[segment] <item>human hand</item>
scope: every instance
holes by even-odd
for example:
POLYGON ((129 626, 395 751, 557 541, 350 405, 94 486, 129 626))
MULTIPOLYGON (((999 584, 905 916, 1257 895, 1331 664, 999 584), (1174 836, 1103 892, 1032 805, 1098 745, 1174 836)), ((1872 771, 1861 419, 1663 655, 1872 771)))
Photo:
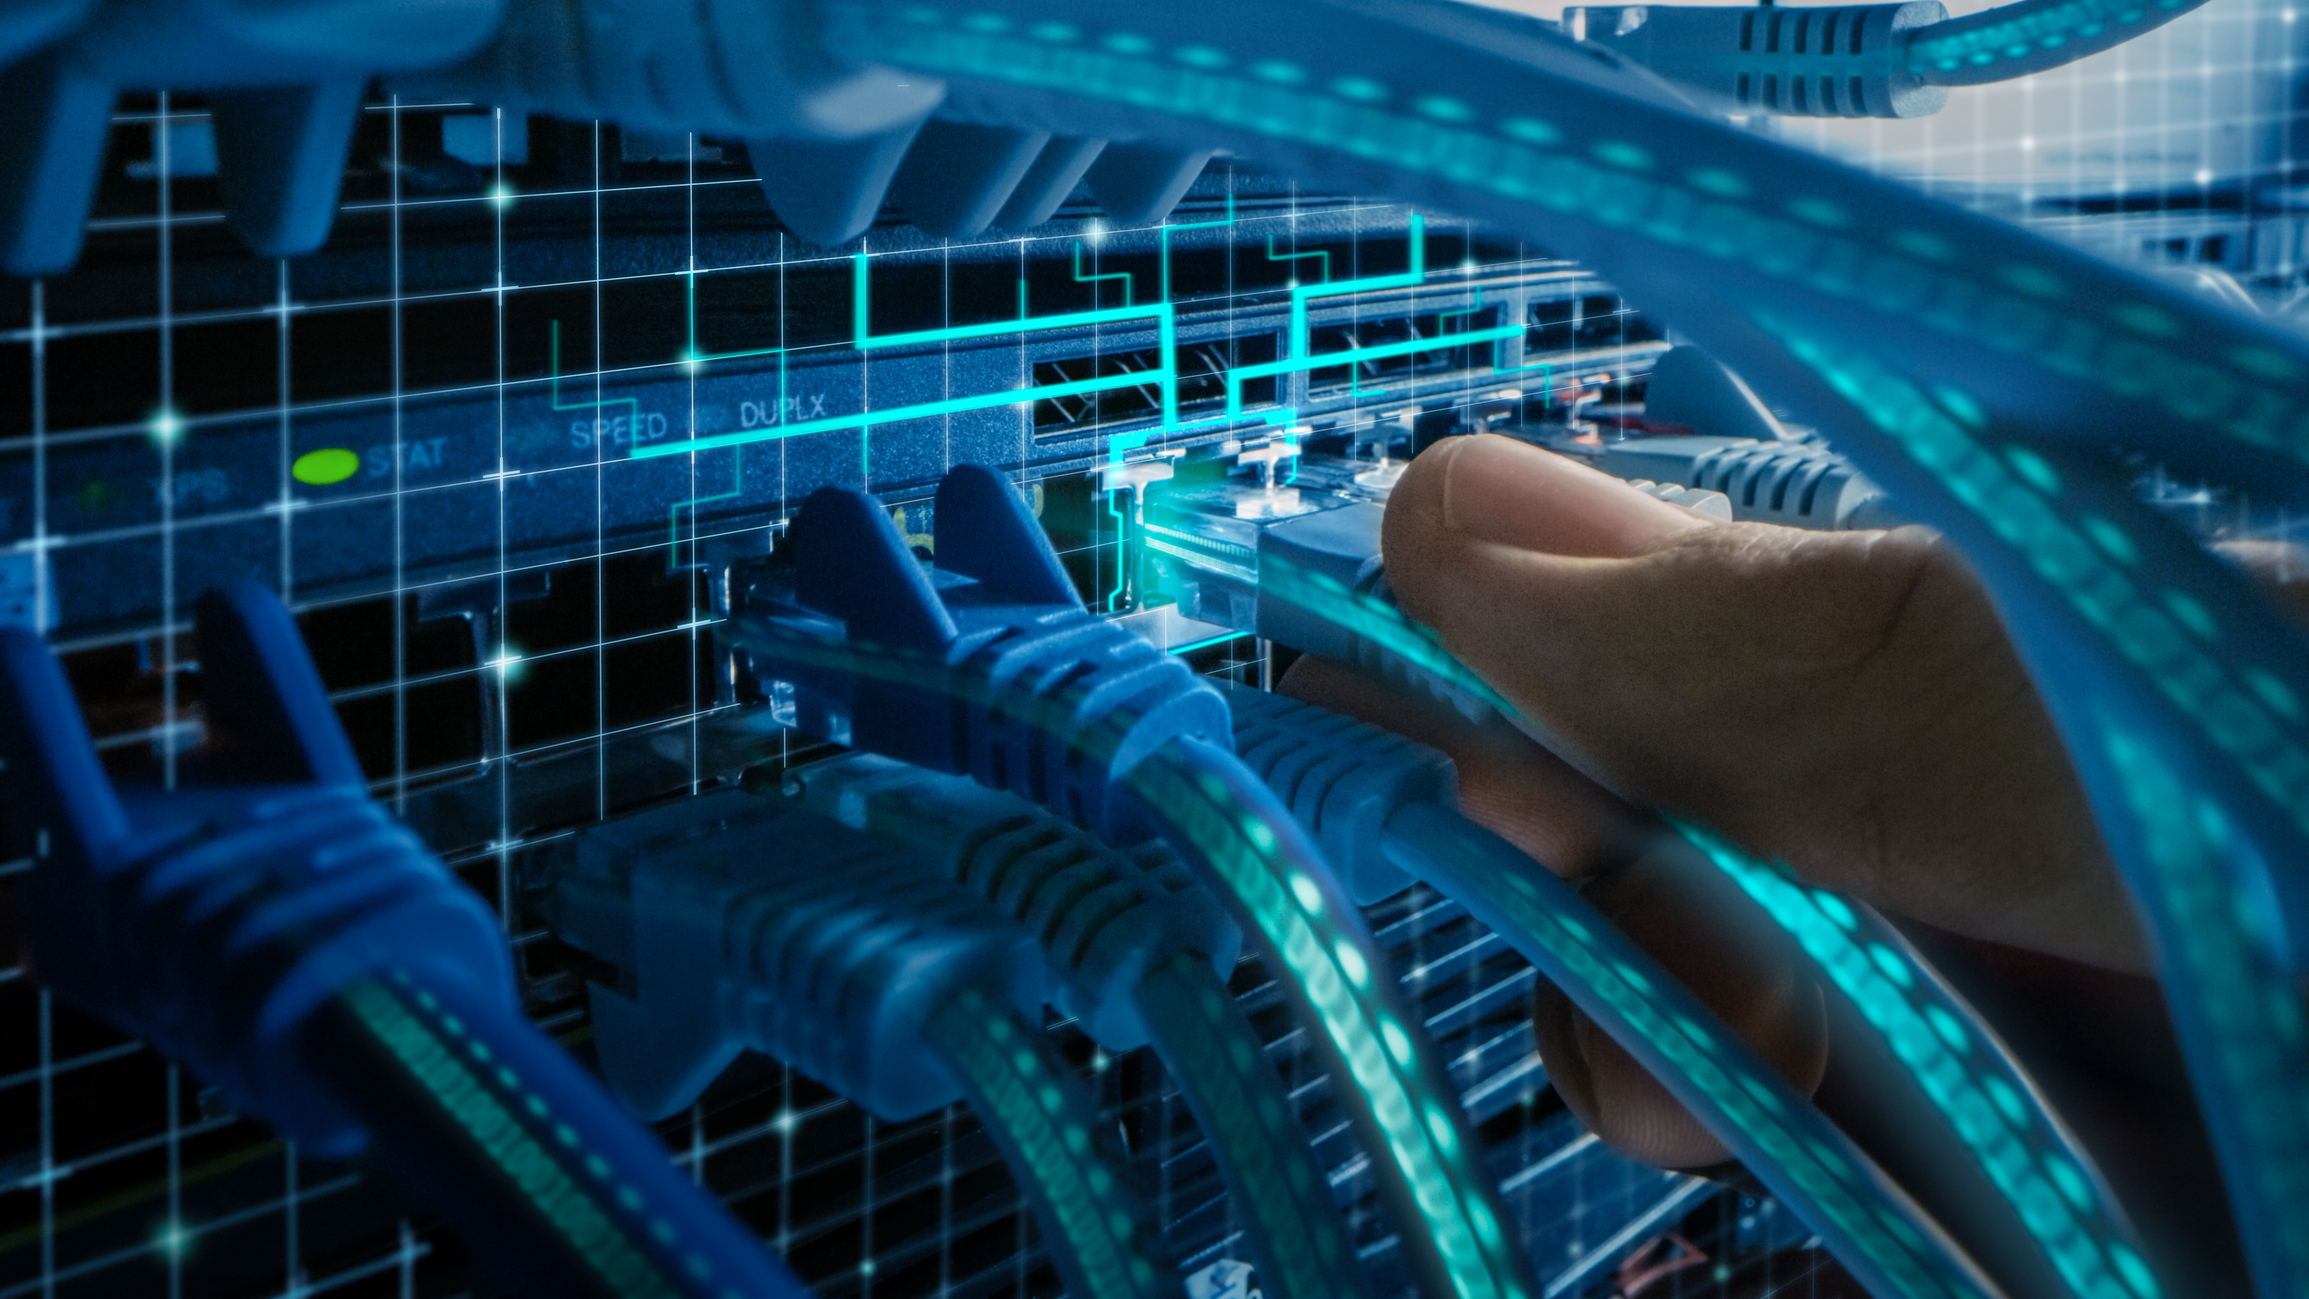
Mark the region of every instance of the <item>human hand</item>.
MULTIPOLYGON (((1285 680, 1285 691, 1386 725, 1450 752, 1460 768, 1462 809, 1564 875, 1585 876, 1626 865, 1658 829, 1646 808, 1704 823, 1809 880, 1957 935, 2125 972, 2147 969, 2148 952, 2063 749, 1978 583, 1953 549, 1924 528, 1834 534, 1708 521, 1575 463, 1502 437, 1445 441, 1413 462, 1392 495, 1384 535, 1389 578, 1403 607, 1527 716, 1555 752, 1499 727, 1476 729, 1328 663, 1301 662, 1285 680)), ((1716 881, 1649 859, 1593 881, 1587 896, 1687 983, 1800 1089, 1819 1085, 1829 1046, 1820 990, 1781 947, 1727 927, 1716 881)), ((1725 1151, 1636 1064, 1558 996, 1542 995, 1536 1028, 1551 1078, 1573 1110, 1613 1146, 1656 1163, 1688 1167, 1721 1160, 1725 1151)), ((2250 564, 2283 558, 2264 549, 2239 555, 2250 564)))

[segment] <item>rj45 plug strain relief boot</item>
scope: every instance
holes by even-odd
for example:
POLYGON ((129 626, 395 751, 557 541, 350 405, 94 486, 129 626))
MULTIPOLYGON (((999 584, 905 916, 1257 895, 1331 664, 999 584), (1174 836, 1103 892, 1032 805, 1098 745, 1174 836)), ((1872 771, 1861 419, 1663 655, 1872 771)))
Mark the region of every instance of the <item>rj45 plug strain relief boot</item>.
POLYGON ((619 987, 594 984, 592 1002, 604 1071, 614 1091, 645 1118, 663 1118, 689 1105, 744 1048, 768 1053, 890 1121, 916 1117, 961 1098, 962 1091, 923 1038, 930 1015, 964 988, 973 988, 1033 1018, 1043 1002, 1043 965, 1026 934, 991 915, 985 903, 907 849, 864 835, 827 818, 732 790, 684 801, 588 831, 562 860, 547 912, 558 934, 619 969, 619 987))
POLYGON ((702 133, 736 138, 857 139, 920 121, 945 94, 940 80, 847 61, 826 52, 814 6, 783 0, 707 0, 676 15, 650 0, 587 0, 583 3, 527 2, 512 3, 504 23, 487 45, 453 65, 397 78, 394 89, 415 95, 452 95, 510 109, 577 119, 603 119, 631 129, 702 133))
POLYGON ((51 275, 70 268, 80 252, 106 149, 115 102, 123 89, 191 92, 208 97, 227 221, 261 257, 299 256, 320 248, 332 226, 362 90, 375 74, 433 66, 463 57, 486 40, 505 14, 505 0, 184 0, 178 3, 112 0, 108 3, 7 5, 0 13, 0 65, 19 53, 0 95, 0 266, 16 276, 51 275), (20 43, 41 38, 50 42, 35 51, 20 43))
POLYGON ((1190 868, 1159 840, 1120 850, 1010 794, 871 754, 851 754, 788 773, 789 786, 805 805, 855 828, 916 846, 947 869, 952 878, 1037 936, 1054 975, 1053 1004, 1103 1047, 1119 1053, 1149 1044, 1135 995, 1148 972, 1187 954, 1223 979, 1232 970, 1242 946, 1242 934, 1218 900, 1196 882, 1190 868))
POLYGON ((1004 477, 983 466, 962 464, 943 478, 936 499, 938 568, 925 570, 875 500, 855 491, 823 487, 806 501, 792 528, 796 580, 790 602, 733 617, 729 634, 753 656, 759 675, 792 682, 803 727, 847 745, 1015 792, 1115 842, 1135 842, 1152 832, 1121 783, 1131 770, 1173 738, 1190 735, 1226 747, 1231 728, 1224 699, 1210 683, 1126 628, 1091 617, 1031 514, 1004 477))
POLYGON ((1640 5, 1577 7, 1565 11, 1566 30, 1644 65, 1667 79, 1729 99, 1732 111, 1793 116, 1907 118, 1934 114, 1947 102, 1947 88, 1930 84, 1908 67, 1908 33, 1948 18, 1940 0, 1908 0, 1904 3, 1783 8, 1640 5))
POLYGON ((36 863, 24 886, 26 946, 44 984, 69 1001, 140 1036, 314 1153, 342 1157, 362 1150, 369 1135, 337 1106, 300 1056, 301 1033, 310 1016, 344 987, 391 965, 511 1006, 512 972, 503 936, 490 912, 418 840, 367 798, 332 714, 287 613, 266 591, 245 587, 202 601, 199 621, 212 688, 206 699, 211 730, 264 760, 236 766, 224 751, 203 782, 174 789, 116 789, 96 759, 62 670, 44 643, 27 629, 0 628, 0 745, 5 745, 13 833, 36 863))
POLYGON ((1393 811, 1411 802, 1452 803, 1456 794, 1456 776, 1448 760, 1437 752, 1339 715, 1274 694, 1231 684, 1226 689, 1234 717, 1237 754, 1288 806, 1299 822, 1309 828, 1360 906, 1398 894, 1414 881, 1383 852, 1381 831, 1393 811))

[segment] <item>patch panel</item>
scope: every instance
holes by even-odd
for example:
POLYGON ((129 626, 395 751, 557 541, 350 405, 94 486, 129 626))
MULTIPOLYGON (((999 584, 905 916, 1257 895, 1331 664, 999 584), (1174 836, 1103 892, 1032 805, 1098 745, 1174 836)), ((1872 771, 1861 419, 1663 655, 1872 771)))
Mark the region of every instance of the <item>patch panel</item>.
MULTIPOLYGON (((1172 239, 1097 236, 1093 264, 1144 282, 1170 277, 1199 296, 1167 345, 1130 320, 1023 330, 986 329, 1017 309, 1009 303, 955 322, 968 336, 860 352, 831 327, 798 306, 847 293, 865 274, 848 260, 796 252, 710 271, 667 272, 518 290, 476 289, 335 303, 307 300, 285 283, 281 304, 206 312, 167 333, 216 413, 128 401, 77 360, 157 337, 150 321, 129 333, 40 323, 18 333, 41 350, 43 392, 29 437, 0 469, 29 494, 34 474, 71 478, 79 487, 14 525, 75 598, 58 604, 59 625, 89 633, 132 625, 157 605, 155 542, 165 526, 204 538, 181 577, 188 587, 284 568, 317 597, 356 595, 387 583, 431 585, 616 544, 640 550, 662 537, 669 566, 688 544, 760 549, 763 502, 794 502, 821 482, 852 482, 903 495, 925 489, 936 463, 871 453, 876 428, 851 411, 934 407, 1016 389, 1020 373, 1092 391, 1040 400, 1030 423, 1000 404, 934 413, 941 456, 1019 459, 1039 475, 1062 475, 1094 464, 1099 434, 1145 428, 1116 404, 1153 400, 1117 377, 1169 349, 1182 359, 1185 410, 1201 419, 1215 356, 1255 368, 1286 340, 1279 268, 1229 249, 1169 251, 1172 239), (397 375, 362 379, 364 335, 398 321, 397 375), (649 458, 700 440, 725 449, 697 465, 649 458), (157 442, 169 443, 166 495, 146 468, 157 442), (765 292, 797 304, 782 315, 746 305, 765 292), (1058 416, 1059 403, 1087 401, 1113 414, 1058 416), (374 564, 392 552, 397 579, 374 564), (98 570, 132 580, 83 581, 98 570)), ((1577 292, 1579 273, 1514 258, 1479 273, 1460 266, 1411 288, 1316 301, 1311 330, 1387 330, 1399 302, 1447 312, 1484 294, 1512 304, 1577 292)), ((880 272, 875 329, 903 331, 922 287, 954 278, 946 292, 996 293, 1015 269, 901 251, 869 257, 880 272)), ((1323 424, 1380 396, 1312 392, 1295 376, 1249 380, 1251 422, 1285 406, 1323 424)), ((1432 376, 1396 385, 1393 404, 1466 395, 1483 367, 1427 360, 1432 376)), ((1105 286, 1037 271, 1021 279, 1032 302, 1095 304, 1105 286)), ((1580 349, 1570 364, 1639 371, 1648 353, 1640 324, 1631 339, 1580 349)), ((1076 256, 1088 239, 1066 236, 978 250, 978 257, 1076 256)), ((923 423, 901 419, 880 429, 883 447, 911 448, 923 423)), ((1192 422, 1163 440, 1184 449, 1221 440, 1192 422)), ((1272 220, 1238 215, 1246 235, 1272 220)))
POLYGON ((1927 520, 1978 557, 2031 662, 2085 665, 2046 689, 2151 920, 2259 1283, 2274 1295, 2306 1273, 2279 1225, 2298 1194, 2293 831, 2263 796, 2293 771, 2294 646, 2192 543, 2287 534, 2297 347, 2255 305, 2291 277, 2285 146, 2215 183, 1969 189, 1970 214, 1785 147, 1757 113, 1905 117, 2144 36, 2134 53, 2199 29, 2196 5, 2040 4, 1949 20, 1937 5, 1574 8, 1561 23, 1430 0, 1322 0, 1318 23, 1267 0, 1198 8, 1195 28, 1069 1, 712 5, 679 23, 647 5, 474 0, 388 21, 376 7, 58 0, 0 18, 0 177, 0 602, 17 690, 0 916, 38 956, 0 978, 0 1296, 784 1292, 848 1296, 1317 1292, 1509 1296, 2130 1295, 2185 1293, 1984 1026, 1887 927, 1691 826, 1688 837, 1858 1007, 1838 1031, 1877 1031, 1880 1107, 1853 1132, 1766 1077, 1638 951, 1588 927, 1578 898, 1450 810, 1448 766, 1391 786, 1329 720, 1276 721, 1269 690, 1302 651, 1350 659, 1482 722, 1529 723, 1389 602, 1378 525, 1404 462, 1453 433, 1505 432, 1717 517, 1847 530, 1927 520), (1557 982, 1724 1131, 1747 1166, 1648 1169, 1586 1136, 1546 1079, 1530 1006, 1557 982), (1083 981, 1116 877, 1052 863, 1091 832, 1251 940, 1139 995, 1208 996, 1148 1051, 1083 981), (1036 798, 1029 813, 954 794, 1055 874, 941 877, 922 809, 797 808, 865 763, 876 748, 1036 798), (386 857, 448 888, 512 999, 430 986, 438 932, 331 966, 322 901, 384 879, 386 857), (179 897, 55 905, 68 862, 205 887, 256 937, 209 960, 215 925, 153 930, 181 1015, 75 968, 84 943, 179 897), (198 829, 75 858, 69 801, 39 793, 76 697, 103 782, 198 829), (250 701, 291 699, 341 742, 292 778, 380 837, 249 839, 307 814, 246 772, 316 741, 249 745, 250 701), (272 958, 335 989, 304 1055, 236 1056, 251 969, 272 958), (916 1024, 856 981, 984 926, 1018 979, 960 978, 916 1024), (259 670, 197 597, 254 581, 291 609, 259 670), (1337 1208, 1340 1258, 1295 1262, 1257 1178, 1297 1176, 1296 1202, 1337 1208), (1993 221, 1992 212, 2173 264, 2161 288, 1993 221), (308 1061, 385 1153, 315 1121, 308 1061), (592 1069, 653 1118, 669 1162, 590 1092, 592 1069), (1274 1111, 1230 1126, 1222 1074, 1274 1111), (755 997, 691 1052, 702 1005, 755 997))
MULTIPOLYGON (((762 546, 684 536, 679 564, 670 571, 663 516, 651 509, 623 548, 612 544, 583 559, 584 542, 504 550, 461 568, 402 564, 399 594, 362 595, 363 583, 311 585, 317 596, 299 615, 364 765, 399 811, 490 897, 517 899, 508 862, 602 811, 674 795, 707 770, 733 777, 751 763, 808 756, 809 748, 728 715, 729 679, 698 622, 711 616, 720 572, 762 546), (598 708, 568 708, 572 690, 598 700, 598 708)), ((951 1115, 897 1126, 854 1116, 796 1076, 744 1066, 680 1126, 699 1162, 759 1228, 783 1221, 773 1233, 817 1290, 902 1293, 932 1276, 964 1293, 1051 1276, 1028 1227, 991 1147, 951 1115), (765 1171, 809 1185, 843 1187, 823 1216, 800 1215, 779 1191, 748 1208, 744 1186, 760 1184, 765 1171), (880 1230, 869 1231, 851 1200, 905 1207, 874 1210, 880 1230), (807 1121, 781 1126, 780 1114, 808 1114, 807 1121)), ((178 1199, 188 1229, 180 1257, 163 1258, 196 1287, 237 1285, 230 1277, 263 1271, 239 1240, 279 1234, 305 1276, 360 1286, 366 1278, 455 1276, 470 1265, 457 1242, 430 1230, 369 1260, 333 1266, 391 1231, 392 1203, 379 1204, 360 1172, 307 1168, 307 1158, 238 1134, 251 1125, 211 1097, 204 1139, 227 1149, 217 1159, 194 1155, 178 1199), (267 1169, 288 1192, 251 1202, 272 1209, 238 1221, 206 1206, 232 1203, 250 1177, 267 1169)), ((1442 934, 1426 942, 1451 959, 1406 960, 1440 1017, 1431 1020, 1477 1098, 1476 1114, 1520 1134, 1537 1079, 1527 1041, 1511 1030, 1527 977, 1470 958, 1487 943, 1454 935, 1452 911, 1420 906, 1387 932, 1442 934)), ((199 678, 159 663, 154 639, 99 632, 106 619, 65 620, 95 638, 68 661, 97 694, 142 694, 148 704, 113 717, 106 750, 127 760, 191 743, 160 717, 171 682, 189 697, 199 678)), ((1520 1184, 1511 1205, 1534 1225, 1579 1223, 1554 1206, 1615 1203, 1608 1196, 1641 1195, 1645 1176, 1591 1146, 1520 1184)), ((56 1219, 76 1224, 49 1242, 64 1252, 48 1274, 115 1286, 155 1261, 146 1251, 94 1243, 119 1213, 101 1196, 92 1202, 66 1198, 56 1219)), ((1045 512, 1091 590, 1112 577, 1119 536, 1100 527, 1093 480, 1063 473, 1044 479, 1045 512)), ((1222 296, 1186 316, 1182 336, 1228 339, 1239 363, 1259 363, 1280 347, 1289 316, 1271 292, 1222 296)), ((1225 1200, 1210 1188, 1208 1157, 1184 1153, 1154 1162, 1190 1179, 1164 1192, 1194 1226, 1177 1253, 1199 1265, 1220 1258, 1234 1232, 1225 1200)), ((586 963, 533 929, 519 940, 532 1011, 565 1034, 587 1032, 573 996, 586 963)), ((348 482, 397 481, 407 494, 429 473, 453 468, 449 443, 408 436, 410 406, 458 399, 451 393, 377 403, 401 408, 401 449, 361 447, 348 482)), ((188 416, 187 441, 222 459, 182 470, 187 483, 208 484, 236 469, 230 420, 188 416)), ((607 412, 564 390, 556 420, 614 444, 647 399, 607 412)), ((1174 1093, 1124 1106, 1116 1092, 1105 1101, 1126 1125, 1151 1125, 1191 1144, 1191 1129, 1174 1093)), ((1574 290, 1586 281, 1576 272, 1544 262, 1480 278, 1484 292, 1512 291, 1519 274, 1540 294, 1574 290)), ((196 529, 231 502, 194 485, 170 501, 172 525, 196 529)), ((1557 1225, 1559 1267, 1584 1276, 1617 1261, 1585 1256, 1597 1235, 1557 1225)), ((1119 233, 1098 239, 1100 262, 1151 278, 1155 263, 1119 233)), ((1336 313, 1318 301, 1314 324, 1383 314, 1421 295, 1391 290, 1336 313)), ((1287 1044, 1292 1033, 1260 979, 1244 985, 1255 1020, 1287 1044)), ((1387 1230, 1369 1207, 1356 1211, 1368 1262, 1384 1270, 1391 1251, 1387 1230)), ((1173 254, 1179 282, 1209 284, 1225 265, 1192 248, 1173 254)), ((247 435, 268 482, 283 476, 276 413, 268 431, 247 435)), ((1357 401, 1306 403, 1319 427, 1353 427, 1357 401)), ((1301 1045, 1279 1057, 1287 1075, 1306 1078, 1319 1117, 1320 1077, 1301 1045)), ((1369 1186, 1336 1128, 1328 1141, 1345 1188, 1369 1186)), ((357 556, 365 549, 357 532, 315 533, 314 544, 357 556)), ((1092 422, 1091 435, 1134 432, 1151 421, 1119 414, 1092 422)), ((1250 642, 1222 640, 1192 654, 1206 664, 1238 657, 1250 642)), ((1671 1186, 1676 1220, 1715 1201, 1671 1186)), ((146 453, 154 447, 148 424, 135 421, 117 440, 146 453)), ((551 345, 535 352, 547 405, 554 404, 551 345)), ((50 458, 72 441, 42 436, 44 473, 73 472, 50 458)), ((432 338, 404 315, 402 327, 414 345, 445 346, 458 334, 432 338)), ((564 388, 631 377, 615 372, 561 376, 564 388)), ((1531 1137, 1505 1137, 1517 1168, 1530 1164, 1531 1137)), ((132 628, 140 612, 129 595, 108 625, 132 628)), ((1102 330, 1090 359, 1130 352, 1102 330)), ((94 1187, 108 1165, 100 1160, 80 1170, 80 1188, 94 1187)), ((819 262, 819 283, 839 283, 850 267, 819 262)), ((761 504, 747 499, 730 505, 733 516, 760 517, 761 504)), ((294 457, 288 463, 291 493, 330 486, 299 481, 294 457)), ((930 533, 928 513, 914 505, 909 530, 930 533)), ((295 422, 349 418, 324 409, 294 415, 295 422)), ((1236 254, 1268 268, 1264 243, 1236 254)), ((506 398, 493 390, 473 407, 502 410, 506 398)), ((1353 242, 1331 245, 1346 265, 1360 254, 1353 242)), ((1467 380, 1446 377, 1436 391, 1465 393, 1467 380)), ((1649 1199, 1629 1202, 1633 1220, 1658 1207, 1649 1199)), ((1063 470, 1092 460, 1078 452, 1052 466, 1063 470)), ((599 547, 601 517, 580 519, 599 547)), ((1097 1054, 1084 1043, 1072 1056, 1087 1067, 1097 1054)), ((1443 309, 1473 297, 1462 290, 1440 299, 1443 309)), ((909 255, 898 252, 888 264, 903 276, 909 255)), ((788 266, 788 284, 806 280, 806 268, 788 266)), ((1047 351, 1084 341, 1061 334, 1047 351)), ((562 352, 584 336, 570 326, 562 352)), ((704 294, 700 320, 717 320, 704 294)), ((1389 393, 1394 411, 1413 393, 1389 393)), ((319 519, 299 510, 294 527, 319 519)), ((1144 1064, 1110 1065, 1148 1075, 1144 1064)), ((1224 212, 1223 194, 1205 210, 1224 212)))

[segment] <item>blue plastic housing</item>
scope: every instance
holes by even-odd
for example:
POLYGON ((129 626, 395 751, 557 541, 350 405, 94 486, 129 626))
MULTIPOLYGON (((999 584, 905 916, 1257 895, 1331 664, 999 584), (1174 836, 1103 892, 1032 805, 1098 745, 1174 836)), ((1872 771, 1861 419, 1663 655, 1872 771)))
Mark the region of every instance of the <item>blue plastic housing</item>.
POLYGON ((923 1036, 930 1013, 968 986, 1037 1020, 1043 998, 1043 964, 1028 937, 925 858, 812 813, 780 808, 734 789, 680 802, 586 831, 557 870, 547 911, 559 936, 618 967, 627 991, 594 984, 592 1007, 603 1070, 614 1092, 647 1118, 662 1118, 690 1104, 744 1049, 762 1050, 891 1121, 915 1117, 964 1097, 923 1036))
POLYGON ((1147 1045, 1151 1038, 1134 995, 1149 972, 1186 953, 1206 962, 1222 981, 1233 969, 1243 944, 1241 930, 1185 863, 1159 839, 1119 850, 1011 795, 871 754, 853 754, 788 773, 789 784, 809 807, 853 827, 913 845, 945 867, 951 877, 1037 936, 1055 977, 1051 1004, 1079 1021, 1085 1033, 1110 1051, 1123 1052, 1147 1045))
POLYGON ((203 598, 197 609, 211 750, 176 789, 117 790, 98 761, 59 664, 36 634, 0 627, 0 750, 5 752, 15 848, 38 859, 24 886, 26 944, 43 983, 65 999, 149 1041, 313 1153, 340 1157, 361 1151, 369 1135, 334 1102, 300 1057, 300 1034, 313 1013, 347 983, 394 965, 511 1010, 513 976, 496 919, 415 837, 367 798, 359 770, 289 614, 267 590, 249 584, 203 598))
POLYGON ((1151 835, 1118 783, 1136 764, 1172 738, 1190 736, 1230 748, 1231 726, 1225 702, 1211 683, 1125 628, 1095 619, 1086 611, 1040 527, 1002 475, 981 465, 960 465, 944 476, 935 499, 937 568, 920 564, 877 502, 860 492, 826 487, 807 498, 791 529, 797 576, 791 602, 734 614, 728 631, 753 656, 758 673, 793 684, 800 726, 835 741, 1022 795, 1118 843, 1151 835))
POLYGON ((1367 905, 1399 893, 1415 881, 1384 852, 1382 830, 1394 810, 1413 802, 1454 803, 1457 777, 1449 760, 1436 751, 1340 715, 1275 694, 1232 685, 1226 691, 1235 717, 1238 755, 1289 806, 1295 818, 1312 833, 1358 905, 1367 905))

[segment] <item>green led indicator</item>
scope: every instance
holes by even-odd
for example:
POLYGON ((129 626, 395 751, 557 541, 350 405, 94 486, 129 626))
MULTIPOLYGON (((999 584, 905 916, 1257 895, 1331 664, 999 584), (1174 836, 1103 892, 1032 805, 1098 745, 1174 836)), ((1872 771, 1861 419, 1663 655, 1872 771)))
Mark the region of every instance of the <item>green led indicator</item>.
POLYGON ((352 477, 361 468, 361 460, 357 452, 344 448, 326 448, 306 453, 296 458, 291 467, 291 476, 299 482, 317 486, 331 485, 352 477))

